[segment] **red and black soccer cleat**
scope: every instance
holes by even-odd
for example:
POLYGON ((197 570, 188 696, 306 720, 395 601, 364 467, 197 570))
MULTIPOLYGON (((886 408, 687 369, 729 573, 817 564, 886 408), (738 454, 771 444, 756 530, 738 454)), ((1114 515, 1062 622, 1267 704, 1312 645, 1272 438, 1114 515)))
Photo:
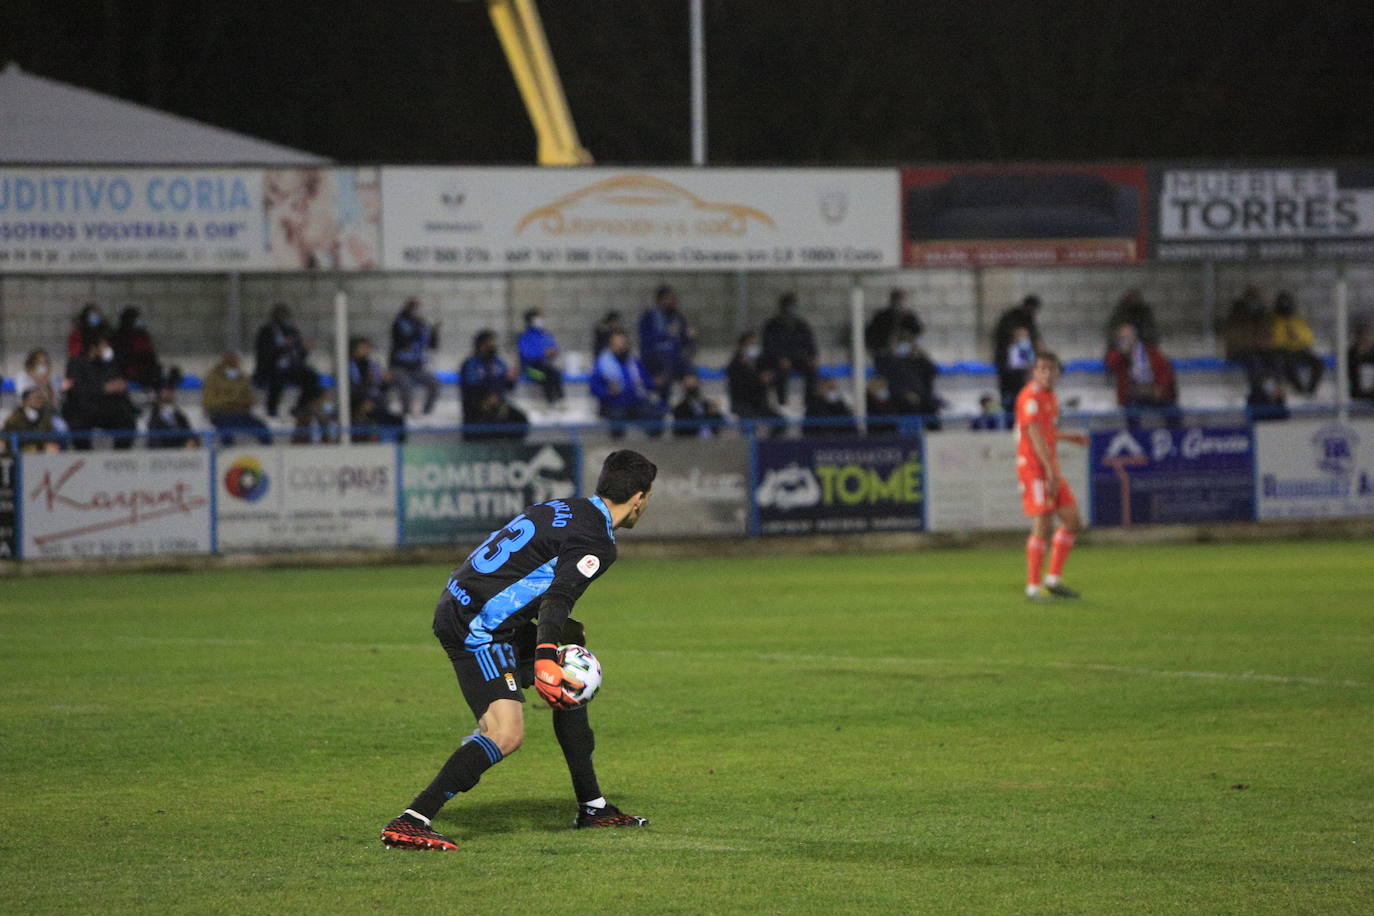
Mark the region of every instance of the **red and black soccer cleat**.
POLYGON ((647 818, 622 813, 615 805, 607 804, 603 807, 599 808, 587 806, 580 806, 577 818, 574 823, 574 828, 609 827, 644 827, 650 825, 647 818))
POLYGON ((381 843, 390 848, 403 849, 452 851, 460 848, 453 840, 436 832, 424 824, 402 817, 396 817, 383 828, 380 835, 381 843))

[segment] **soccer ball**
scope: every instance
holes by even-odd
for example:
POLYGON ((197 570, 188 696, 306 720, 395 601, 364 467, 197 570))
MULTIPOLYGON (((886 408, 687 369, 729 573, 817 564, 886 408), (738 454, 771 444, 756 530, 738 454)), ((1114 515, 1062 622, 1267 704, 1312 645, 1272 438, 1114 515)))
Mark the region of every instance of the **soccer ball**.
POLYGON ((558 659, 565 676, 584 684, 583 688, 576 690, 565 688, 567 693, 574 698, 579 706, 587 704, 595 697, 601 685, 602 675, 600 663, 588 649, 578 645, 570 644, 558 647, 558 659))

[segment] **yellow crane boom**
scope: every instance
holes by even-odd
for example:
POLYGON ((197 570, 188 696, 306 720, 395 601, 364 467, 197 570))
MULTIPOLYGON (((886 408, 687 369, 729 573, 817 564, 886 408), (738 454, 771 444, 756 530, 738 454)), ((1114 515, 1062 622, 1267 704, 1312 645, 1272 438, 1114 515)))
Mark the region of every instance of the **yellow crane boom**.
POLYGON ((534 128, 537 140, 537 160, 540 165, 579 165, 592 163, 592 156, 580 143, 534 0, 487 0, 488 12, 497 33, 534 128))

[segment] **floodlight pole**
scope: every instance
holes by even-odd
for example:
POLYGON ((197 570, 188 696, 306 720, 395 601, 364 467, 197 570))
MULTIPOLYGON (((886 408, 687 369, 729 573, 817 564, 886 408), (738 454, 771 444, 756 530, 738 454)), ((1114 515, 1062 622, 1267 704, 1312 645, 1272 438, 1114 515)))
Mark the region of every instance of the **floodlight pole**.
POLYGON ((690 0, 690 25, 692 158, 693 165, 699 167, 706 165, 705 77, 705 46, 703 11, 703 0, 690 0))

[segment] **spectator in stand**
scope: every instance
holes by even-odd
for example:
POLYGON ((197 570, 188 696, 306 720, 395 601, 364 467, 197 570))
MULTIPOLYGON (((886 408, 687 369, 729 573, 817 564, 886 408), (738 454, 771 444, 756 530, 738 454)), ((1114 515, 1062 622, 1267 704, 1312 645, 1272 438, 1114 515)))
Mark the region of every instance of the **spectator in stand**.
POLYGON ((269 427, 252 412, 255 396, 250 380, 242 368, 238 352, 226 351, 204 377, 202 393, 202 407, 212 425, 221 432, 220 441, 227 447, 235 443, 234 434, 239 433, 255 436, 262 445, 272 445, 273 439, 269 427))
POLYGON ((819 379, 808 393, 805 405, 805 421, 802 428, 805 435, 815 437, 852 436, 857 432, 852 410, 846 401, 838 384, 833 378, 819 379))
POLYGON ((875 359, 889 349, 896 335, 902 332, 914 340, 920 337, 925 327, 918 315, 907 306, 907 293, 901 289, 895 288, 890 290, 887 306, 875 314, 865 327, 864 334, 864 344, 871 357, 875 359))
POLYGON ((1232 305, 1220 328, 1223 343, 1225 359, 1241 367, 1245 372, 1247 379, 1247 404, 1262 407, 1282 398, 1281 387, 1281 371, 1271 345, 1271 334, 1269 318, 1257 289, 1250 286, 1232 305))
POLYGON ((1106 344, 1108 348, 1116 347, 1119 326, 1129 323, 1135 327, 1139 339, 1147 346, 1158 346, 1160 342, 1158 327, 1152 307, 1147 303, 1140 289, 1131 289, 1124 293, 1111 313, 1106 328, 1106 344))
POLYGON ((1040 344, 1040 333, 1036 321, 1041 305, 1041 299, 1033 294, 1025 297, 1021 304, 1005 311, 1000 317, 994 329, 993 340, 994 363, 997 371, 1000 397, 1004 412, 1010 417, 1013 413, 1016 398, 1029 379, 1040 344))
POLYGON ((890 421, 895 418, 899 411, 892 397, 888 382, 880 376, 875 376, 868 381, 865 396, 866 412, 868 420, 867 429, 869 435, 894 435, 897 430, 897 424, 890 421))
POLYGON ((934 390, 934 381, 939 369, 907 332, 898 332, 887 350, 880 353, 875 362, 875 371, 888 382, 891 398, 899 414, 926 418, 924 426, 931 429, 939 429, 938 413, 942 405, 934 390))
POLYGON ((681 382, 681 394, 678 402, 673 409, 673 434, 680 438, 698 437, 703 438, 710 438, 716 435, 726 422, 724 416, 714 401, 705 397, 701 390, 699 377, 694 373, 684 376, 681 382))
POLYGON ((482 407, 487 395, 494 391, 503 401, 515 383, 515 370, 507 365, 497 354, 497 336, 493 330, 483 329, 473 337, 473 353, 460 365, 459 376, 460 394, 464 424, 479 422, 481 417, 489 412, 482 407))
POLYGON ((1270 320, 1270 344, 1283 375, 1293 390, 1305 395, 1312 395, 1319 385, 1324 373, 1324 362, 1314 351, 1314 335, 1308 322, 1297 313, 1295 299, 1289 291, 1281 291, 1276 295, 1273 315, 1270 320))
MULTIPOLYGON (((45 439, 40 437, 55 433, 55 413, 48 401, 46 390, 40 387, 31 387, 22 390, 20 404, 6 419, 0 431, 6 434, 18 434, 28 437, 20 441, 18 451, 28 453, 58 453, 61 447, 55 438, 45 439)), ((0 439, 0 453, 8 449, 8 441, 0 439)))
POLYGON ((798 314, 797 296, 789 291, 778 298, 778 312, 766 322, 763 328, 761 366, 774 374, 774 389, 779 404, 786 404, 790 375, 794 372, 801 374, 804 380, 804 397, 809 395, 816 381, 818 368, 818 352, 811 326, 798 314))
POLYGON ((386 394, 392 378, 373 357, 373 346, 371 340, 362 336, 355 336, 349 340, 350 421, 353 426, 380 427, 384 430, 380 437, 375 433, 365 433, 359 438, 364 441, 405 441, 404 417, 387 410, 386 394))
POLYGON ((1104 360, 1107 370, 1113 377, 1118 405, 1127 410, 1129 418, 1138 417, 1137 411, 1147 408, 1171 408, 1177 405, 1177 392, 1174 369, 1158 346, 1148 344, 1139 336, 1138 329, 1128 321, 1118 326, 1115 343, 1106 352, 1104 360))
POLYGON ((475 441, 505 439, 523 440, 529 426, 527 416, 497 392, 488 390, 484 394, 471 419, 467 419, 462 436, 465 441, 475 441))
POLYGON ((150 449, 196 448, 200 444, 187 417, 176 405, 175 394, 180 381, 180 372, 174 368, 168 372, 167 377, 157 388, 154 401, 150 408, 147 426, 147 444, 150 449))
POLYGON ((970 429, 976 431, 996 431, 1011 429, 1006 416, 1002 410, 997 398, 990 394, 983 394, 979 400, 979 413, 970 424, 970 429))
POLYGON ((522 373, 526 379, 540 386, 547 402, 552 406, 563 400, 563 375, 557 365, 558 347, 555 336, 544 327, 542 311, 536 307, 527 311, 524 316, 525 329, 518 339, 517 345, 522 373))
POLYGON ((609 344, 611 335, 618 332, 625 332, 621 313, 617 310, 610 310, 594 325, 591 352, 592 358, 596 359, 606 348, 609 344))
POLYGON ((693 372, 694 340, 693 330, 680 310, 677 295, 671 286, 663 285, 656 288, 654 304, 642 313, 639 324, 640 344, 644 367, 649 374, 652 386, 661 404, 667 404, 674 382, 693 372))
POLYGON ((425 390, 425 398, 421 411, 426 416, 433 411, 439 391, 439 382, 428 366, 430 352, 438 348, 440 324, 427 322, 420 314, 420 301, 415 298, 408 298, 394 319, 391 328, 391 344, 389 363, 395 387, 398 391, 402 416, 411 416, 413 390, 418 387, 425 390))
POLYGON ((1347 351, 1348 390, 1351 399, 1357 401, 1366 401, 1370 406, 1374 406, 1374 320, 1366 319, 1358 324, 1354 341, 1347 351))
POLYGON ((69 431, 68 425, 58 412, 58 407, 61 401, 59 394, 64 393, 70 386, 70 382, 53 374, 51 357, 45 349, 37 348, 28 352, 23 365, 23 369, 16 380, 16 390, 22 392, 32 388, 41 388, 45 394, 45 402, 51 417, 53 430, 61 435, 69 431))
POLYGON ((304 339, 294 323, 288 306, 279 302, 271 310, 269 321, 258 330, 255 342, 255 363, 253 381, 267 390, 266 409, 269 417, 276 417, 284 386, 297 385, 299 390, 293 413, 311 404, 320 390, 319 374, 306 363, 311 343, 304 339))
MULTIPOLYGON (((92 339, 84 352, 69 363, 67 376, 71 384, 63 407, 64 417, 73 433, 89 433, 97 429, 113 433, 115 449, 131 449, 134 443, 133 433, 137 427, 135 409, 127 394, 128 383, 119 373, 114 361, 114 352, 105 333, 92 339)), ((77 450, 91 450, 92 444, 90 435, 79 435, 73 443, 77 450)))
POLYGON ((110 330, 100 307, 95 302, 86 302, 73 320, 67 340, 67 356, 69 361, 82 356, 94 340, 102 336, 107 336, 110 330))
POLYGON ((149 392, 156 392, 161 385, 163 373, 154 344, 138 307, 130 305, 121 311, 117 327, 111 339, 116 364, 122 376, 128 381, 149 392))
MULTIPOLYGON (((613 330, 606 346, 596 358, 589 386, 592 394, 598 399, 600 416, 610 421, 611 436, 618 438, 624 436, 628 421, 661 421, 664 412, 661 404, 653 397, 649 378, 640 361, 633 356, 627 333, 613 330)), ((650 436, 661 435, 662 429, 658 422, 651 422, 647 429, 650 436)))
POLYGON ((763 435, 770 435, 781 431, 783 417, 768 402, 768 391, 773 382, 773 372, 761 367, 759 361, 763 352, 755 332, 749 331, 742 334, 727 369, 727 385, 731 412, 740 420, 765 421, 761 424, 763 435))
POLYGON ((292 444, 333 444, 340 441, 340 432, 336 404, 332 393, 318 388, 310 399, 293 411, 295 418, 295 427, 290 440, 292 444))

